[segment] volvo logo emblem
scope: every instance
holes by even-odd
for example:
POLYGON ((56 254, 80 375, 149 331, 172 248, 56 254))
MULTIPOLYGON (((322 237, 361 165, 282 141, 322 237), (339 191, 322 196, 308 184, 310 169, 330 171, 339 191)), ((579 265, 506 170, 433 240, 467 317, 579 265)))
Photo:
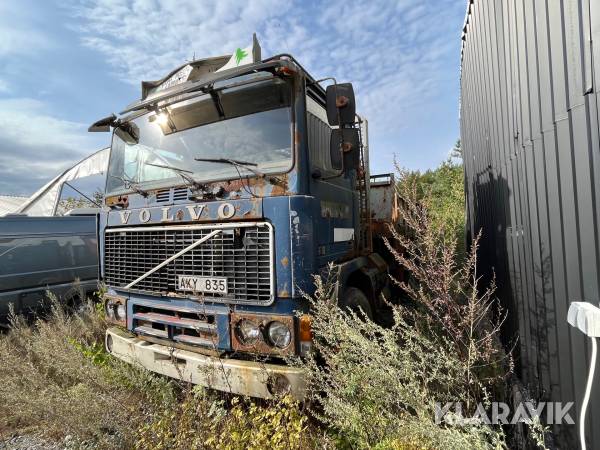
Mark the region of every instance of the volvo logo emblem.
MULTIPOLYGON (((191 220, 200 220, 206 207, 205 203, 196 205, 187 205, 184 207, 164 207, 155 209, 143 208, 139 210, 138 217, 140 223, 147 223, 153 220, 160 220, 160 222, 184 221, 187 212, 191 220)), ((231 203, 222 203, 218 205, 217 213, 218 219, 230 219, 236 215, 236 207, 231 203)), ((131 209, 123 211, 119 211, 120 220, 123 225, 128 224, 132 213, 131 209)))
POLYGON ((127 224, 130 216, 131 215, 131 211, 125 210, 127 211, 121 211, 119 212, 122 224, 127 224))

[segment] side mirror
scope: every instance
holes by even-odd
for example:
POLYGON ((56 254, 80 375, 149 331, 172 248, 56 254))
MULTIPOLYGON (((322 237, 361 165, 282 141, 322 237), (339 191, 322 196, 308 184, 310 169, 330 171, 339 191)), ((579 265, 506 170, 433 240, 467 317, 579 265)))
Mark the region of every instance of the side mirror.
POLYGON ((356 112, 354 91, 351 83, 344 83, 326 86, 326 105, 328 122, 330 126, 341 126, 349 124, 354 124, 356 112))
POLYGON ((94 123, 88 128, 88 132, 109 132, 111 127, 115 126, 117 119, 116 115, 112 114, 111 116, 108 116, 99 120, 94 123))
POLYGON ((88 132, 109 132, 111 127, 115 128, 115 134, 125 142, 129 144, 137 144, 139 141, 139 128, 133 122, 121 122, 114 113, 111 115, 99 120, 94 123, 88 128, 88 132))
POLYGON ((359 162, 359 149, 360 143, 358 130, 354 128, 343 128, 339 129, 333 129, 330 138, 330 155, 332 167, 337 170, 358 168, 359 162))

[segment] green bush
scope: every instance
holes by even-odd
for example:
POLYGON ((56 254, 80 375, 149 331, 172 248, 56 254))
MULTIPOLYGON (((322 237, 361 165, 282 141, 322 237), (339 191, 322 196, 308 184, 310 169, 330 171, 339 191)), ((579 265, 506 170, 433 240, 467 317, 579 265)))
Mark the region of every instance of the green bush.
POLYGON ((313 329, 318 357, 309 358, 305 365, 309 374, 310 396, 313 403, 312 412, 337 440, 338 446, 350 448, 365 448, 395 449, 408 448, 445 449, 468 448, 472 449, 504 448, 502 431, 485 426, 453 427, 435 424, 435 402, 457 401, 468 397, 470 387, 466 382, 464 361, 452 350, 453 344, 429 330, 408 322, 409 313, 401 307, 394 307, 394 326, 386 329, 357 314, 341 312, 332 296, 331 285, 317 278, 317 290, 314 298, 310 298, 313 310, 313 329))
POLYGON ((417 171, 411 171, 398 167, 400 178, 399 183, 399 189, 402 193, 408 188, 415 187, 418 202, 423 203, 429 214, 433 226, 442 231, 444 236, 455 239, 458 245, 457 254, 460 257, 464 256, 465 248, 465 202, 463 166, 460 159, 449 158, 437 168, 423 172, 417 171))
POLYGON ((288 396, 266 403, 234 396, 227 402, 201 388, 196 388, 188 391, 183 401, 171 408, 166 408, 138 429, 136 449, 175 449, 206 448, 223 450, 266 449, 288 449, 321 448, 324 441, 319 443, 308 424, 308 418, 300 411, 298 403, 288 396))
POLYGON ((338 309, 333 283, 316 278, 316 295, 307 299, 311 303, 317 356, 307 361, 315 417, 336 436, 340 445, 352 448, 506 448, 505 439, 501 429, 485 425, 453 426, 435 423, 435 404, 456 401, 465 403, 467 414, 472 414, 478 402, 485 402, 503 390, 505 377, 510 369, 510 359, 504 353, 498 339, 503 313, 496 314, 495 285, 482 286, 476 270, 477 238, 468 254, 459 254, 465 250, 459 243, 459 232, 464 225, 462 190, 462 169, 450 161, 424 175, 402 172, 398 185, 401 206, 402 232, 391 226, 386 243, 397 263, 411 275, 403 282, 392 279, 412 300, 410 308, 391 303, 394 326, 384 328, 359 315, 344 313, 338 309))

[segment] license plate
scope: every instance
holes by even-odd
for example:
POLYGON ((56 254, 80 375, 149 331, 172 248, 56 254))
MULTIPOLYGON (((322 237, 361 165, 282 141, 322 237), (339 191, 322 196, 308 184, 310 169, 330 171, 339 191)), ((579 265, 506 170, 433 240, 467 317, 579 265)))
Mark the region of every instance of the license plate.
POLYGON ((178 290, 183 291, 209 293, 228 294, 227 282, 227 278, 221 277, 210 277, 186 276, 178 275, 178 290))

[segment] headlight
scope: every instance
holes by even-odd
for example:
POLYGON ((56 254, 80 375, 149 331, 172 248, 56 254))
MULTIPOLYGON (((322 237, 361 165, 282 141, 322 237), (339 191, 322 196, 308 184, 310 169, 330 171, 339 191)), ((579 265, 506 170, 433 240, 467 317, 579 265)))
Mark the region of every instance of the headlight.
POLYGON ((236 334, 239 340, 245 345, 250 345, 258 341, 261 337, 261 332, 259 326, 254 322, 250 320, 246 319, 242 319, 237 323, 236 328, 236 334))
POLYGON ((291 332, 287 325, 281 322, 277 321, 272 321, 268 326, 267 330, 269 339, 272 344, 277 347, 282 349, 287 347, 291 341, 291 332))
POLYGON ((115 318, 115 303, 110 300, 105 302, 105 311, 106 315, 109 319, 114 320, 115 318))
POLYGON ((126 298, 114 295, 106 295, 104 299, 104 309, 107 320, 114 323, 124 326, 126 319, 126 298))
POLYGON ((115 320, 120 321, 124 321, 126 318, 126 312, 125 305, 121 303, 117 304, 114 310, 115 320))

